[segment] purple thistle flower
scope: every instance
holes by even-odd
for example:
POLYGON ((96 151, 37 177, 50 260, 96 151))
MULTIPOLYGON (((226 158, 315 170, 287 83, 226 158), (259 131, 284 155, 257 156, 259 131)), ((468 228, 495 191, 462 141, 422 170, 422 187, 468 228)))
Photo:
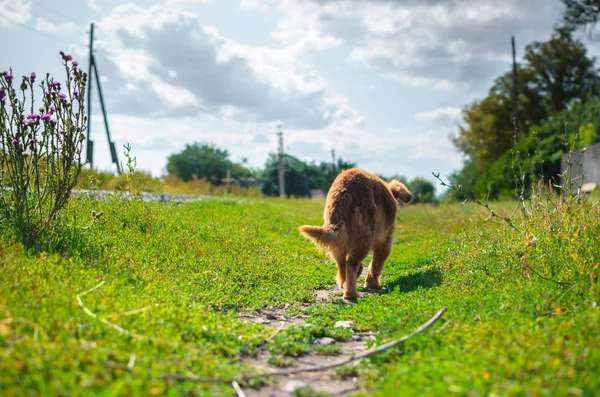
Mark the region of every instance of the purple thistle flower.
POLYGON ((45 90, 44 95, 49 97, 51 95, 50 91, 46 91, 45 90))
POLYGON ((66 95, 63 93, 59 93, 58 95, 60 99, 60 102, 65 103, 67 103, 66 95))
POLYGON ((78 97, 79 94, 77 90, 74 90, 73 92, 73 96, 76 97, 78 97))
POLYGON ((9 73, 7 73, 4 77, 7 82, 12 80, 13 79, 13 75, 12 75, 9 73))
POLYGON ((17 147, 19 143, 17 139, 16 138, 12 140, 12 145, 16 147, 17 147))
POLYGON ((70 61, 72 60, 72 56, 64 53, 63 51, 60 51, 60 54, 64 61, 70 61))
POLYGON ((1 87, 0 88, 0 97, 3 97, 5 93, 5 89, 1 87))
POLYGON ((52 116, 50 113, 45 113, 41 116, 41 120, 46 121, 50 120, 52 116))
POLYGON ((36 141, 33 139, 32 138, 29 142, 32 149, 35 145, 36 141))
POLYGON ((36 114, 30 114, 25 117, 29 120, 36 120, 39 116, 36 114))
POLYGON ((53 113, 57 110, 56 109, 54 105, 50 105, 49 109, 51 113, 53 113))
POLYGON ((31 83, 33 84, 36 78, 36 73, 34 72, 32 72, 30 76, 31 83))
POLYGON ((7 99, 7 97, 5 96, 1 97, 0 98, 0 102, 5 103, 7 99))

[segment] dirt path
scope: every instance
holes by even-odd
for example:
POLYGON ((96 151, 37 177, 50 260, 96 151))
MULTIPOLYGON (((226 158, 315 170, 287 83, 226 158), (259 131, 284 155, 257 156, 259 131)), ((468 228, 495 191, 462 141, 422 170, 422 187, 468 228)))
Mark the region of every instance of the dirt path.
MULTIPOLYGON (((258 389, 244 389, 244 394, 249 397, 254 396, 279 397, 290 396, 296 388, 307 387, 316 392, 326 392, 336 396, 343 396, 349 393, 360 391, 356 377, 341 377, 330 370, 321 372, 301 373, 276 378, 272 384, 258 389)), ((352 354, 366 350, 368 340, 374 339, 374 335, 370 333, 357 333, 353 331, 353 335, 347 342, 333 341, 327 341, 339 345, 341 349, 341 354, 333 355, 324 355, 313 352, 300 357, 290 366, 285 368, 296 368, 311 365, 318 365, 340 360, 348 357, 352 354)), ((259 310, 251 314, 240 316, 239 319, 243 321, 268 325, 272 328, 274 333, 293 325, 300 326, 305 325, 308 317, 303 315, 291 317, 286 316, 288 309, 287 307, 259 310)), ((264 352, 255 357, 247 357, 242 360, 243 363, 256 368, 271 370, 281 369, 268 364, 268 360, 270 356, 268 352, 264 352)), ((316 305, 325 304, 333 299, 342 298, 342 290, 337 287, 325 290, 316 290, 316 305)), ((352 328, 351 322, 340 321, 335 325, 352 328)), ((312 305, 304 304, 299 308, 306 309, 312 305)), ((372 292, 360 292, 361 297, 372 292)), ((363 276, 366 272, 366 267, 363 271, 363 276)))

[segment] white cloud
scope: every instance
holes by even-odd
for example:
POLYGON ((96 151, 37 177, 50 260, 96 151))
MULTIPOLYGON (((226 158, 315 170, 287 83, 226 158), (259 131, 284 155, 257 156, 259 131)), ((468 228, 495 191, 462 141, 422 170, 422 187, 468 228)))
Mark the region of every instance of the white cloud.
POLYGON ((264 0, 241 0, 240 4, 242 8, 252 9, 256 9, 263 13, 268 11, 272 6, 271 4, 264 0))
POLYGON ((57 24, 43 18, 39 17, 36 20, 35 29, 38 31, 51 34, 52 35, 57 35, 65 37, 72 37, 77 34, 81 34, 85 31, 83 27, 72 22, 68 22, 57 24))
POLYGON ((462 117, 462 110, 460 107, 450 106, 442 107, 430 111, 417 113, 415 116, 416 120, 432 121, 437 122, 443 124, 447 124, 456 123, 460 121, 462 117))
POLYGON ((14 23, 25 23, 30 19, 31 15, 31 0, 0 0, 0 10, 3 10, 0 14, 0 27, 9 26, 14 23))
POLYGON ((97 0, 86 0, 86 5, 91 9, 95 11, 97 11, 101 10, 101 7, 98 5, 97 0))
POLYGON ((322 48, 315 44, 311 47, 316 50, 345 45, 349 51, 348 62, 359 67, 368 67, 385 77, 409 86, 422 86, 443 90, 476 90, 488 84, 495 77, 508 69, 510 58, 510 36, 514 34, 517 38, 517 43, 525 43, 549 36, 562 6, 559 1, 535 0, 524 2, 517 0, 496 1, 492 0, 431 1, 397 0, 279 0, 279 10, 284 17, 271 35, 287 45, 300 44, 308 38, 314 43, 322 43, 322 48))
MULTIPOLYGON (((216 114, 243 122, 283 122, 290 128, 309 128, 318 129, 337 122, 360 125, 363 117, 349 105, 348 100, 331 92, 325 79, 309 65, 300 61, 298 44, 277 48, 248 45, 225 37, 214 27, 201 25, 195 13, 161 5, 146 8, 129 3, 117 7, 96 24, 102 33, 95 46, 103 62, 102 71, 109 76, 108 96, 118 104, 117 111, 151 115, 155 117, 192 116, 203 113, 216 114), (127 89, 132 83, 137 90, 127 89)), ((305 50, 307 43, 303 42, 300 46, 305 50)))

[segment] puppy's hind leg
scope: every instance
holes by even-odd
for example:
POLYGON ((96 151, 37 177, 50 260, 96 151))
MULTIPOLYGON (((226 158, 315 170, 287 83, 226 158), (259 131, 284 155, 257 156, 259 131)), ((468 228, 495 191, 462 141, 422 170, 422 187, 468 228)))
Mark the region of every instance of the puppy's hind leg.
POLYGON ((347 252, 339 250, 332 251, 334 250, 330 251, 330 255, 336 263, 337 269, 337 276, 336 278, 337 284, 340 288, 344 288, 344 286, 346 279, 346 267, 347 265, 346 260, 347 252))
POLYGON ((375 247, 373 254, 373 258, 369 266, 365 281, 365 288, 379 289, 381 288, 380 279, 381 274, 386 260, 389 256, 391 251, 392 241, 392 235, 391 232, 387 239, 381 244, 375 247))
POLYGON ((370 250, 371 245, 371 241, 367 241, 362 245, 352 250, 352 251, 348 256, 346 262, 346 283, 344 287, 344 299, 354 299, 358 297, 357 286, 357 278, 359 269, 362 267, 362 261, 367 255, 370 250))

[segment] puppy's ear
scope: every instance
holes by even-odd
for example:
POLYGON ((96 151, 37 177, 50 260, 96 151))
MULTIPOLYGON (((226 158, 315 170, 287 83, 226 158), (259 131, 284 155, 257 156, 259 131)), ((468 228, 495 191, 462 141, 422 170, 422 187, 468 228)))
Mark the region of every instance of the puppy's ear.
POLYGON ((412 194, 404 184, 395 179, 388 183, 388 186, 393 196, 398 200, 399 200, 405 204, 409 204, 412 199, 412 194))

